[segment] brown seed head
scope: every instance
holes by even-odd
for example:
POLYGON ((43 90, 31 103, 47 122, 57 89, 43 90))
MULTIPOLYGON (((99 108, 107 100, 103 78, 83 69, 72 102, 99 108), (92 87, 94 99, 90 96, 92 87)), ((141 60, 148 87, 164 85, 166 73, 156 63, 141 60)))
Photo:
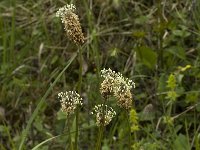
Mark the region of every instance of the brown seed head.
POLYGON ((135 83, 127 78, 123 77, 123 76, 121 73, 113 71, 110 69, 104 69, 102 70, 101 71, 101 75, 104 79, 102 83, 101 84, 100 91, 101 93, 104 97, 109 96, 113 94, 116 98, 117 100, 117 104, 121 107, 126 109, 130 109, 132 105, 132 98, 131 89, 134 88, 135 88, 135 83))
POLYGON ((71 5, 67 5, 61 8, 57 11, 56 16, 61 18, 62 23, 64 24, 64 28, 67 33, 68 38, 73 41, 74 41, 74 43, 78 45, 82 45, 84 42, 84 37, 82 31, 81 25, 80 24, 78 15, 77 15, 74 13, 76 8, 72 3, 71 5))
POLYGON ((118 93, 114 93, 115 97, 117 98, 117 102, 118 106, 119 106, 128 110, 131 108, 132 104, 132 95, 130 91, 125 91, 127 92, 118 93))

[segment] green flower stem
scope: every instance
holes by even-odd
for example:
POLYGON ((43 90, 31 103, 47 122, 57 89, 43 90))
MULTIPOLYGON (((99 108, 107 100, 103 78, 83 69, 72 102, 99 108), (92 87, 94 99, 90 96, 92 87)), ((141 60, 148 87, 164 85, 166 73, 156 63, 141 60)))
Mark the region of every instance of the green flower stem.
POLYGON ((105 117, 105 103, 107 100, 107 96, 106 96, 103 103, 103 115, 102 122, 104 122, 100 125, 99 130, 97 142, 96 150, 100 150, 101 148, 101 143, 103 136, 104 131, 104 127, 105 119, 104 121, 105 117))
POLYGON ((171 101, 169 105, 168 112, 167 111, 168 116, 171 116, 172 110, 173 101, 171 101))
MULTIPOLYGON (((70 121, 70 115, 67 115, 67 119, 66 120, 63 134, 66 134, 64 133, 68 132, 69 138, 70 149, 73 150, 73 145, 71 139, 71 134, 70 121), (68 128, 67 129, 67 127, 68 127, 68 128)), ((69 145, 67 143, 69 142, 66 142, 66 146, 65 150, 69 149, 68 148, 67 146, 69 145)))
POLYGON ((79 63, 79 75, 78 88, 78 93, 81 94, 82 78, 82 74, 83 66, 83 60, 82 56, 83 58, 82 53, 82 47, 79 47, 78 55, 79 63))
MULTIPOLYGON (((82 78, 82 73, 83 67, 82 69, 83 65, 82 51, 82 47, 79 47, 78 51, 79 65, 79 74, 78 89, 78 93, 81 95, 82 78)), ((78 150, 78 133, 79 135, 78 131, 79 117, 79 107, 77 107, 76 112, 76 126, 75 141, 75 147, 74 145, 75 149, 76 150, 78 150)))
POLYGON ((79 117, 79 109, 77 106, 76 111, 76 126, 75 139, 75 147, 74 145, 75 149, 76 150, 78 150, 78 126, 79 122, 78 124, 79 119, 78 121, 79 117))
POLYGON ((128 126, 128 130, 129 134, 128 144, 129 150, 131 150, 131 127, 129 119, 129 113, 126 109, 126 118, 128 126))
POLYGON ((101 143, 103 135, 104 129, 104 125, 101 125, 99 128, 98 138, 97 141, 98 139, 97 143, 96 150, 100 150, 101 148, 101 143))

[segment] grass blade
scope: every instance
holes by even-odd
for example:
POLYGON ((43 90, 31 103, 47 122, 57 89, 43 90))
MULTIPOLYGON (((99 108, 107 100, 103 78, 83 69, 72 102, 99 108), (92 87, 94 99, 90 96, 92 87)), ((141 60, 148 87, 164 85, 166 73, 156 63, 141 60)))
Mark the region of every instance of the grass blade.
POLYGON ((52 89, 60 78, 61 78, 62 75, 70 65, 73 61, 76 58, 77 54, 74 54, 67 63, 66 67, 62 70, 55 80, 48 89, 45 94, 40 101, 37 106, 30 118, 26 127, 23 133, 22 134, 22 139, 20 143, 19 150, 22 150, 24 145, 25 140, 28 134, 29 128, 30 130, 31 125, 34 120, 36 116, 39 112, 40 109, 43 105, 47 97, 50 93, 52 89))

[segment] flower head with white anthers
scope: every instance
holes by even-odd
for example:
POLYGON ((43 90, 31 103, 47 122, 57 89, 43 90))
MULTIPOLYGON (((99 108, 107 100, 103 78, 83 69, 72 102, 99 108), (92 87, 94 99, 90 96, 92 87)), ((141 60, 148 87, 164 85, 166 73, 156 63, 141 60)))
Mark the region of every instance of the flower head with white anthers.
POLYGON ((109 68, 110 69, 105 69, 101 70, 101 77, 105 78, 104 79, 102 83, 101 84, 100 91, 101 93, 104 97, 110 95, 114 92, 115 85, 116 83, 116 79, 118 75, 119 77, 119 74, 114 71, 113 71, 109 68))
POLYGON ((135 88, 135 83, 131 80, 127 78, 123 77, 124 76, 120 73, 119 72, 117 73, 109 68, 110 69, 105 69, 101 70, 101 75, 104 79, 102 83, 101 84, 100 90, 101 94, 105 97, 113 94, 117 99, 117 104, 121 107, 126 108, 124 109, 128 109, 131 107, 132 103, 132 98, 131 89, 134 88, 135 88))
POLYGON ((76 9, 75 5, 71 4, 68 4, 60 8, 59 9, 56 13, 56 17, 60 17, 62 22, 63 24, 65 20, 63 19, 72 12, 74 13, 76 9))
POLYGON ((60 17, 63 24, 64 24, 64 28, 67 33, 68 38, 75 42, 78 45, 80 45, 84 43, 84 37, 82 31, 81 25, 80 24, 78 15, 75 14, 76 7, 74 7, 76 6, 72 4, 68 4, 64 6, 59 9, 56 13, 56 17, 60 17))
POLYGON ((98 104, 100 105, 96 105, 93 110, 95 111, 91 112, 91 114, 96 115, 96 122, 97 126, 101 126, 101 125, 105 126, 109 124, 114 116, 116 115, 116 113, 112 108, 107 106, 108 105, 98 104))
POLYGON ((62 92, 58 93, 58 97, 60 100, 61 105, 61 109, 62 111, 67 113, 68 114, 74 113, 74 111, 79 104, 82 105, 83 103, 82 104, 82 99, 79 94, 74 91, 65 91, 67 92, 62 92))

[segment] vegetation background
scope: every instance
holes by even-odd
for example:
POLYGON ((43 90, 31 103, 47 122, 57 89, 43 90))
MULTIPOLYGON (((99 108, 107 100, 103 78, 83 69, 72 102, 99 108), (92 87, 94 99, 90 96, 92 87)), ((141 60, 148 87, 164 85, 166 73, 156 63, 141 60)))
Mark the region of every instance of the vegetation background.
MULTIPOLYGON (((62 135, 66 117, 60 111, 60 105, 57 95, 60 91, 73 90, 77 87, 79 63, 76 58, 77 47, 67 37, 59 18, 55 18, 55 12, 65 4, 72 3, 76 4, 77 10, 86 40, 83 50, 83 75, 82 96, 84 100, 84 106, 81 110, 80 122, 79 149, 93 149, 96 142, 97 130, 95 123, 95 118, 92 118, 90 113, 95 104, 101 103, 101 96, 99 92, 99 85, 101 81, 99 77, 99 71, 104 68, 110 68, 121 73, 135 82, 137 87, 132 91, 134 102, 133 107, 138 115, 139 130, 132 132, 132 149, 138 149, 150 150, 161 149, 188 150, 193 149, 200 150, 200 81, 200 0, 194 0, 84 0, 80 1, 48 0, 0 0, 0 150, 17 150, 24 139, 24 149, 31 149, 43 142, 46 142, 37 149, 43 150, 64 149, 67 139, 62 135), (61 76, 57 75, 67 66, 66 70, 61 76), (31 130, 25 130, 28 126, 31 130), (28 133, 26 137, 22 133, 28 133)), ((119 108, 114 106, 118 114, 106 128, 101 148, 105 150, 114 149, 127 149, 129 130, 123 114, 119 108)), ((73 129, 75 120, 70 119, 73 129)))

